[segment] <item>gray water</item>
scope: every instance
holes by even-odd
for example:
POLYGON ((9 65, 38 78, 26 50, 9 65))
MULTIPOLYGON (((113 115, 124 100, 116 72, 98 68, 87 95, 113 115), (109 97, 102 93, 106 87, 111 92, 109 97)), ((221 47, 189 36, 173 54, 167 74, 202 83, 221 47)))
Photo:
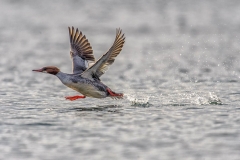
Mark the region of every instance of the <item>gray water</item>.
POLYGON ((206 0, 198 1, 126 1, 56 1, 0 1, 0 97, 0 159, 40 159, 54 159, 58 160, 75 159, 107 159, 111 160, 124 159, 154 160, 159 159, 235 160, 240 159, 240 24, 240 1, 210 1, 206 0), (65 100, 65 96, 77 95, 76 92, 62 85, 56 77, 46 74, 35 73, 30 70, 52 65, 59 67, 63 72, 71 73, 71 61, 69 57, 69 47, 68 26, 78 27, 88 38, 93 48, 96 59, 108 50, 114 41, 116 28, 120 27, 126 35, 126 44, 114 63, 102 77, 102 81, 116 92, 122 92, 126 95, 123 100, 99 99, 88 98, 71 102, 65 100))

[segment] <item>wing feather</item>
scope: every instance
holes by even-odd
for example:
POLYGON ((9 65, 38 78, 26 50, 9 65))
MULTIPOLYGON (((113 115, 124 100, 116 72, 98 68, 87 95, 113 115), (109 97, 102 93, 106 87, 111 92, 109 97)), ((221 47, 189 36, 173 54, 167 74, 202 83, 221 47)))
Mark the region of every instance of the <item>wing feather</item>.
POLYGON ((109 66, 110 65, 114 62, 116 57, 118 56, 121 51, 124 44, 125 40, 124 34, 122 34, 122 30, 120 29, 116 29, 116 35, 115 40, 112 46, 108 51, 108 52, 103 55, 95 64, 90 67, 85 71, 82 74, 82 76, 88 78, 92 79, 98 77, 98 78, 105 73, 109 66))
POLYGON ((73 73, 81 73, 86 70, 88 66, 86 62, 91 63, 95 62, 95 58, 94 57, 92 48, 85 35, 83 35, 81 31, 78 30, 78 27, 75 31, 74 27, 70 28, 71 27, 67 27, 69 28, 70 46, 71 47, 70 51, 70 54, 72 59, 73 65, 73 73))

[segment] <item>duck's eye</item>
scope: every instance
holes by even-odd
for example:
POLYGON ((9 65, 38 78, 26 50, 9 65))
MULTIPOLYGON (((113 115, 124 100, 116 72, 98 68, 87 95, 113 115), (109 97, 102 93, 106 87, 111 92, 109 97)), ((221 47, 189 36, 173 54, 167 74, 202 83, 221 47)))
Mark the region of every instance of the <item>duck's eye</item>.
POLYGON ((44 67, 43 70, 44 71, 48 70, 44 67))

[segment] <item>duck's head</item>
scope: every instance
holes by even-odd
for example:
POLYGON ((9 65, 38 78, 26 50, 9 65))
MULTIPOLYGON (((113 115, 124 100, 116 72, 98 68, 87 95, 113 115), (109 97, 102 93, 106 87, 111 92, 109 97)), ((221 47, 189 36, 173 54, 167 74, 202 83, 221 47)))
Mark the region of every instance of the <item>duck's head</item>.
POLYGON ((59 72, 61 71, 56 67, 54 66, 46 66, 48 67, 44 67, 40 69, 31 70, 33 71, 47 73, 55 75, 59 72))

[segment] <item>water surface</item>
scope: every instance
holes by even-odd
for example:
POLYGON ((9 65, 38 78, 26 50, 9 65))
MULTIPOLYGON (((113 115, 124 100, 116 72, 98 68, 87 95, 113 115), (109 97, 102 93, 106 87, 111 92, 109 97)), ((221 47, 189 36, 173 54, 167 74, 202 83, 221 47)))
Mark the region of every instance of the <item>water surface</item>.
POLYGON ((240 159, 240 87, 239 83, 240 73, 240 26, 240 3, 236 1, 227 2, 223 1, 152 1, 148 2, 140 1, 136 2, 128 1, 71 1, 2 1, 0 8, 0 56, 0 100, 1 104, 0 119, 0 159, 127 159, 200 159, 211 160, 240 159), (62 85, 56 77, 46 74, 34 73, 30 70, 50 65, 58 66, 63 72, 71 73, 71 62, 69 56, 68 26, 78 27, 88 38, 93 48, 95 57, 99 57, 109 49, 115 39, 115 28, 121 27, 126 36, 126 43, 120 55, 102 78, 103 82, 117 92, 125 92, 124 100, 100 99, 94 99, 88 98, 71 102, 64 99, 65 96, 75 95, 77 93, 62 85))

